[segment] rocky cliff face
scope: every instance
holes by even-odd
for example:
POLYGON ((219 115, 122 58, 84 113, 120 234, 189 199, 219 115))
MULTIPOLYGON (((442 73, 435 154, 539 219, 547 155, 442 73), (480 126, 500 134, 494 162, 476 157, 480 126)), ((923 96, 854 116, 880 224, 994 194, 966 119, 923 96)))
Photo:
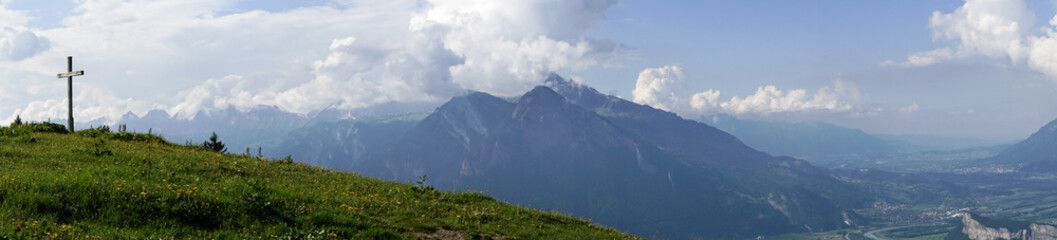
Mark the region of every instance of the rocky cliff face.
POLYGON ((962 215, 962 226, 959 232, 952 233, 947 239, 998 240, 999 239, 1038 240, 1048 240, 1057 239, 1057 227, 1049 225, 1017 221, 987 219, 974 214, 969 213, 962 215))
POLYGON ((966 234, 969 239, 979 240, 988 239, 986 240, 997 239, 1027 239, 1023 236, 1027 235, 1027 229, 1015 230, 1017 229, 1011 230, 1004 227, 989 227, 980 222, 972 217, 972 214, 965 214, 962 219, 963 227, 962 232, 966 234))
POLYGON ((1031 238, 1029 239, 1057 239, 1057 227, 1049 225, 1037 224, 1033 224, 1030 226, 1031 238))

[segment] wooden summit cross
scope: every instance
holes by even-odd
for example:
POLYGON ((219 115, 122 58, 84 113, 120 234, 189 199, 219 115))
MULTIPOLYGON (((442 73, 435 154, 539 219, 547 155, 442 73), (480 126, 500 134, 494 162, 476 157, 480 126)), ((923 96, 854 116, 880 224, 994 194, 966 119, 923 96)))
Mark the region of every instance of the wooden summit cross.
POLYGON ((73 115, 72 85, 72 81, 74 76, 80 76, 84 75, 84 71, 73 71, 72 62, 72 56, 68 56, 68 72, 64 73, 60 73, 56 76, 59 78, 67 78, 68 82, 68 107, 69 111, 68 120, 68 126, 70 133, 74 132, 74 119, 73 115))

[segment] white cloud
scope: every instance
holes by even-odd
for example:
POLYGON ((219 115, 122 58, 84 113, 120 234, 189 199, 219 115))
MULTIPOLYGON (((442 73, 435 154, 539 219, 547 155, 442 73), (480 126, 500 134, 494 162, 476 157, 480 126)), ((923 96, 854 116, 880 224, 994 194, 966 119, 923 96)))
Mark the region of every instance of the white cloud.
POLYGON ((1031 48, 1028 54, 1028 64, 1031 68, 1041 72, 1057 81, 1057 28, 1057 15, 1049 22, 1052 27, 1042 30, 1045 34, 1041 36, 1029 38, 1028 42, 1030 43, 1031 48))
POLYGON ((0 1, 0 61, 18 61, 35 55, 49 48, 49 41, 42 37, 32 30, 24 27, 32 18, 20 11, 9 10, 6 7, 9 1, 0 1))
MULTIPOLYGON (((29 91, 15 93, 17 99, 29 99, 21 104, 39 106, 51 99, 64 96, 65 84, 57 84, 53 74, 65 70, 65 55, 75 55, 74 68, 86 70, 86 75, 74 80, 75 95, 87 86, 108 89, 105 93, 119 99, 135 99, 182 113, 185 118, 200 110, 231 105, 244 108, 251 104, 277 104, 276 94, 314 79, 313 62, 328 57, 328 47, 333 40, 353 34, 364 36, 360 40, 383 44, 406 38, 408 20, 417 6, 415 1, 399 1, 371 8, 307 7, 278 12, 242 11, 221 15, 235 1, 129 1, 101 0, 79 2, 72 15, 63 21, 63 26, 41 31, 42 35, 52 40, 52 49, 36 56, 8 65, 0 66, 0 76, 9 76, 18 72, 32 72, 12 85, 29 91), (226 76, 239 76, 235 80, 226 76)), ((64 118, 65 114, 45 112, 55 118, 64 118)), ((78 118, 85 119, 114 115, 108 114, 78 118)), ((23 111, 37 111, 40 107, 27 107, 23 111)), ((291 107, 285 110, 303 110, 291 107)))
POLYGON ((48 40, 38 35, 32 31, 25 29, 6 27, 0 28, 0 60, 16 61, 31 57, 43 51, 48 49, 50 45, 48 40))
POLYGON ((691 108, 701 112, 709 112, 718 107, 720 103, 719 98, 721 94, 720 91, 711 89, 709 90, 700 92, 695 94, 691 96, 690 103, 691 108))
POLYGON ((338 39, 331 44, 330 55, 313 64, 314 80, 277 94, 279 107, 299 112, 335 105, 340 108, 354 108, 392 101, 428 101, 446 98, 467 89, 502 95, 519 94, 540 83, 548 73, 562 69, 580 69, 597 64, 617 54, 618 49, 605 42, 584 39, 582 35, 588 29, 605 20, 605 12, 616 1, 539 1, 499 2, 483 1, 430 1, 429 9, 411 18, 407 30, 407 38, 394 44, 375 42, 362 43, 356 36, 338 39))
POLYGON ((587 30, 606 20, 606 11, 616 4, 617 0, 590 1, 586 0, 556 1, 552 0, 510 1, 475 0, 463 1, 446 1, 434 0, 429 10, 424 14, 416 16, 411 22, 412 31, 437 35, 444 47, 465 61, 451 67, 451 75, 455 83, 466 89, 489 92, 501 95, 512 95, 521 93, 540 83, 550 72, 561 69, 581 69, 598 64, 619 54, 619 48, 607 41, 586 39, 583 35, 587 30))
POLYGON ((951 13, 943 14, 935 11, 930 19, 930 26, 936 39, 954 41, 958 43, 958 54, 963 56, 979 54, 994 58, 1007 57, 1015 63, 1025 57, 1026 47, 1023 40, 1034 26, 1035 18, 1034 14, 1027 8, 1027 4, 1021 0, 966 0, 965 4, 951 13))
MULTIPOLYGON (((118 98, 112 93, 105 89, 88 86, 86 87, 80 87, 78 92, 74 97, 74 117, 77 122, 84 122, 98 120, 105 120, 110 123, 119 119, 125 113, 131 112, 142 115, 151 109, 161 107, 146 102, 129 98, 118 98)), ((20 114, 22 119, 29 121, 45 121, 49 119, 55 120, 68 118, 68 100, 65 98, 52 99, 32 102, 22 109, 15 110, 14 114, 20 114)))
POLYGON ((416 34, 401 46, 390 47, 373 43, 362 43, 355 38, 347 38, 335 39, 330 47, 330 53, 325 59, 314 62, 312 66, 314 77, 311 81, 278 93, 276 97, 277 105, 286 110, 302 113, 327 107, 336 107, 346 109, 369 106, 375 104, 396 101, 428 101, 453 95, 459 91, 459 86, 452 83, 449 68, 463 61, 439 44, 428 44, 430 36, 416 34))
POLYGON ((798 89, 783 91, 772 85, 762 86, 752 95, 744 97, 734 96, 728 101, 718 104, 724 112, 737 115, 748 114, 756 114, 763 115, 786 112, 845 112, 855 110, 851 104, 841 100, 842 97, 858 98, 860 93, 855 84, 837 79, 832 86, 826 86, 819 89, 814 96, 808 95, 806 90, 798 89))
MULTIPOLYGON (((445 99, 466 89, 509 95, 522 92, 541 82, 547 73, 567 69, 580 69, 601 64, 622 54, 619 46, 608 41, 585 38, 585 32, 606 20, 606 12, 617 0, 592 1, 588 0, 562 1, 547 0, 509 1, 455 1, 431 0, 341 1, 274 12, 235 9, 236 0, 154 1, 128 0, 76 0, 76 9, 56 28, 37 30, 24 27, 31 20, 22 13, 9 11, 0 4, 0 21, 0 29, 15 29, 11 39, 31 40, 36 35, 39 44, 4 45, 5 34, 0 30, 0 57, 15 61, 0 66, 0 82, 4 87, 0 112, 12 112, 19 106, 28 106, 16 112, 34 116, 64 117, 63 112, 50 109, 65 86, 54 79, 54 74, 64 70, 64 56, 75 56, 75 68, 87 70, 86 76, 75 79, 75 95, 83 87, 109 90, 95 93, 114 99, 144 101, 187 117, 197 111, 232 106, 242 109, 255 105, 276 105, 287 111, 305 113, 327 107, 351 109, 385 102, 445 99)), ((86 112, 92 118, 114 116, 108 111, 86 112)), ((142 106, 130 103, 126 107, 142 106)))
POLYGON ((683 79, 683 73, 681 68, 677 66, 666 66, 659 68, 649 68, 644 70, 640 73, 636 82, 636 86, 632 93, 634 102, 655 107, 664 110, 671 110, 678 104, 679 100, 678 93, 685 88, 685 83, 683 79))
POLYGON ((1026 61, 1028 67, 1045 74, 1057 82, 1057 28, 1057 15, 1049 21, 1050 27, 1035 29, 1036 17, 1023 0, 966 0, 965 4, 951 13, 934 12, 930 20, 930 27, 936 40, 951 41, 955 45, 930 51, 910 54, 906 62, 885 61, 882 65, 924 66, 948 60, 964 58, 979 55, 995 58, 1005 58, 1016 64, 1026 61))
POLYGON ((237 75, 231 75, 216 79, 209 79, 204 83, 186 90, 181 91, 176 95, 183 101, 165 110, 169 113, 184 118, 191 118, 200 111, 214 109, 226 109, 229 107, 234 107, 240 110, 248 110, 259 105, 276 105, 274 94, 269 94, 265 91, 255 88, 253 83, 241 76, 237 75))
MULTIPOLYGON (((759 86, 754 94, 745 97, 735 96, 726 101, 721 100, 721 91, 712 89, 693 94, 689 99, 689 114, 703 114, 722 113, 736 115, 768 115, 776 113, 835 112, 851 112, 852 116, 874 115, 881 110, 877 108, 871 109, 863 109, 855 106, 850 102, 859 100, 863 96, 855 82, 844 81, 840 75, 835 75, 833 83, 820 88, 811 96, 806 89, 796 89, 784 91, 773 85, 759 86)), ((640 75, 635 94, 635 101, 644 104, 652 102, 662 102, 661 105, 666 107, 678 105, 677 89, 682 88, 672 86, 675 81, 665 80, 663 73, 673 71, 663 71, 664 68, 644 70, 640 75)), ((682 78, 682 71, 677 71, 678 78, 682 78)))

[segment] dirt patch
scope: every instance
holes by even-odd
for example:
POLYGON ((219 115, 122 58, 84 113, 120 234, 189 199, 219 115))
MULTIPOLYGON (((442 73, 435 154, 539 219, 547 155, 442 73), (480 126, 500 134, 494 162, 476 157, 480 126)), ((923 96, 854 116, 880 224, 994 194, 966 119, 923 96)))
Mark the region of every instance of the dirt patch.
POLYGON ((444 229, 438 229, 432 233, 422 233, 416 234, 421 238, 428 239, 451 240, 461 240, 465 239, 465 234, 457 231, 444 229))
MULTIPOLYGON (((416 234, 422 239, 428 239, 451 240, 460 240, 467 239, 467 234, 457 231, 445 229, 438 229, 434 232, 430 233, 420 233, 416 234)), ((479 236, 474 236, 473 239, 494 239, 498 240, 505 239, 505 237, 497 234, 491 235, 479 236)))

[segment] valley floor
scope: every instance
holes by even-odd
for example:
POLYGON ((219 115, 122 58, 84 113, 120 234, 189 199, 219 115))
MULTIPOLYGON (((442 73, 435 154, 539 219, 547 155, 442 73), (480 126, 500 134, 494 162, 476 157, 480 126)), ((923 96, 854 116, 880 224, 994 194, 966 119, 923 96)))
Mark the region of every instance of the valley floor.
POLYGON ((871 209, 859 209, 860 213, 875 219, 875 223, 866 228, 871 230, 860 230, 847 235, 845 230, 811 235, 798 235, 792 238, 785 236, 773 236, 766 239, 856 239, 850 236, 861 236, 871 240, 890 239, 915 239, 919 240, 942 239, 958 224, 959 218, 953 218, 953 214, 961 212, 970 212, 995 218, 1054 224, 1057 223, 1057 188, 1053 184, 1055 180, 1052 175, 1022 174, 936 174, 930 174, 931 178, 950 182, 967 186, 989 194, 968 199, 968 204, 964 206, 916 205, 877 206, 871 209))

